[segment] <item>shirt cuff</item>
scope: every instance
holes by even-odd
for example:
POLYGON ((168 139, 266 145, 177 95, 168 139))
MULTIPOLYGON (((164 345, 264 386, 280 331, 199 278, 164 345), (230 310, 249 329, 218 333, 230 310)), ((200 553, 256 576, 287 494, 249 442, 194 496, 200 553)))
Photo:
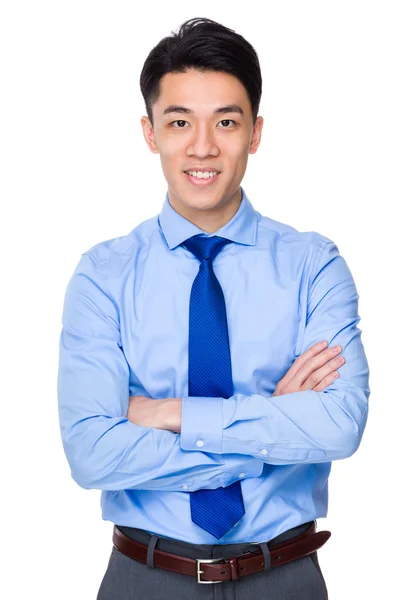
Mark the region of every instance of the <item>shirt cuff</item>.
POLYGON ((182 396, 182 414, 180 440, 180 445, 182 449, 188 451, 193 450, 223 454, 223 398, 207 397, 199 397, 182 396))

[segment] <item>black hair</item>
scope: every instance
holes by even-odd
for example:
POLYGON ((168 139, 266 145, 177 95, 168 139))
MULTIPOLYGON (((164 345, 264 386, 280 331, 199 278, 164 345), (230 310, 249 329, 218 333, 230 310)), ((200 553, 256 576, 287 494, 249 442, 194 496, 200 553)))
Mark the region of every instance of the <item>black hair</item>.
POLYGON ((143 66, 140 77, 140 87, 145 103, 147 115, 153 125, 152 105, 158 100, 160 93, 160 80, 167 72, 182 73, 191 68, 201 71, 216 71, 228 73, 238 78, 245 88, 249 97, 254 125, 257 117, 262 91, 262 78, 258 56, 252 45, 243 37, 225 26, 207 18, 193 18, 183 23, 180 27, 178 33, 172 32, 171 36, 163 38, 150 52, 143 66))

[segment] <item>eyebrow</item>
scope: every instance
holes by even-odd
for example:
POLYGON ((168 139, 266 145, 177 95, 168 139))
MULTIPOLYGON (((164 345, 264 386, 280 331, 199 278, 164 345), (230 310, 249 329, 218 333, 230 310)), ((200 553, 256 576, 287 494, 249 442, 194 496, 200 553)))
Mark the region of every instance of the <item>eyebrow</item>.
MULTIPOLYGON (((239 105, 235 104, 228 104, 230 105, 223 106, 216 109, 213 114, 218 114, 237 113, 244 117, 244 111, 239 105)), ((183 106, 179 105, 170 105, 164 110, 163 115, 170 113, 177 113, 194 114, 192 110, 183 106)))

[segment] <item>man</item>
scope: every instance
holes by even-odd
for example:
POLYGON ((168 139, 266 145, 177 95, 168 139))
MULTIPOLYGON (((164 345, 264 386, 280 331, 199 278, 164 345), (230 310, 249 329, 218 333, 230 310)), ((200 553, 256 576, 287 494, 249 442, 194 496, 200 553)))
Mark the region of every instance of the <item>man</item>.
POLYGON ((331 533, 316 531, 316 520, 327 515, 327 483, 332 461, 349 457, 358 449, 366 423, 368 404, 368 365, 360 337, 357 291, 347 264, 332 241, 317 232, 302 232, 256 212, 241 185, 249 155, 258 151, 264 118, 257 116, 261 93, 261 74, 256 52, 242 36, 209 19, 194 19, 184 23, 177 34, 162 40, 150 53, 143 68, 140 81, 148 115, 140 120, 149 150, 159 155, 168 189, 160 214, 139 224, 128 235, 99 243, 83 254, 67 287, 63 312, 58 383, 59 411, 63 445, 75 480, 82 488, 102 490, 102 517, 114 523, 112 552, 97 600, 141 598, 248 598, 327 599, 327 589, 316 554, 331 533))

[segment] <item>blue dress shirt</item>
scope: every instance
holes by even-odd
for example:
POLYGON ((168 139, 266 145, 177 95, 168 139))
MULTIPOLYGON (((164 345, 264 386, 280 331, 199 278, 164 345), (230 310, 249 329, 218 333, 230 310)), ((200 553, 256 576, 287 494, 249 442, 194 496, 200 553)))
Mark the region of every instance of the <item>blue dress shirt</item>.
POLYGON ((59 352, 58 403, 62 441, 73 479, 83 488, 101 490, 102 518, 118 525, 137 527, 159 535, 197 544, 222 544, 266 541, 293 527, 327 515, 330 461, 351 457, 360 444, 368 415, 369 371, 358 325, 358 294, 350 270, 334 242, 317 232, 302 232, 258 213, 242 189, 242 201, 235 216, 216 232, 208 234, 173 210, 166 195, 160 214, 142 222, 127 235, 101 242, 83 253, 69 281, 64 300, 59 352), (199 233, 222 236, 232 240, 215 258, 213 266, 225 296, 235 394, 228 398, 188 397, 188 342, 190 290, 201 263, 181 243, 199 233), (323 339, 340 346, 346 362, 338 370, 341 376, 321 392, 309 390, 272 397, 276 386, 302 352, 323 339), (247 513, 220 541, 191 521, 189 491, 229 485, 240 479, 247 513), (135 425, 126 418, 130 395, 142 395, 157 399, 182 396, 182 433, 135 425))

